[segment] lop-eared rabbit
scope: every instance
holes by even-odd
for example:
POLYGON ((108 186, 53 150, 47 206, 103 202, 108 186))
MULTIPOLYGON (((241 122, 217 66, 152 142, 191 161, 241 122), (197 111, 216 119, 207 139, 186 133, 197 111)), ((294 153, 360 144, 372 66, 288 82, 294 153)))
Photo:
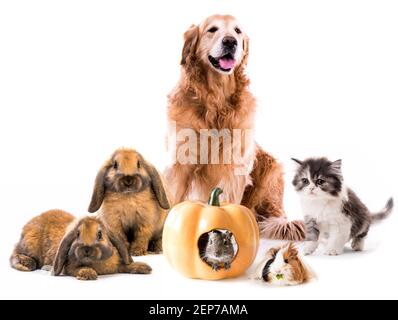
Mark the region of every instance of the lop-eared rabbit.
POLYGON ((99 211, 99 215, 106 225, 125 246, 124 250, 135 256, 145 255, 149 251, 153 253, 162 253, 162 234, 164 223, 170 207, 167 195, 160 175, 153 165, 146 161, 141 154, 134 150, 124 148, 115 151, 102 167, 97 175, 89 211, 93 213, 99 211))
POLYGON ((68 213, 60 210, 53 210, 44 213, 34 218, 24 226, 20 240, 16 246, 10 260, 11 266, 20 271, 32 271, 53 265, 53 274, 57 276, 62 274, 76 277, 80 280, 95 280, 100 275, 119 273, 146 274, 151 273, 151 269, 146 263, 124 263, 117 249, 120 245, 98 217, 86 217, 79 219, 68 213))

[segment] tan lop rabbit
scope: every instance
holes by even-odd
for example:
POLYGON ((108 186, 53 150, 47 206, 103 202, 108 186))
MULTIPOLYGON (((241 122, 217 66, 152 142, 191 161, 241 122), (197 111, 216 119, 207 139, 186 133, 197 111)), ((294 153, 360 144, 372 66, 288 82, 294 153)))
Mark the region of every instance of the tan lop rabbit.
POLYGON ((20 271, 32 271, 47 266, 53 266, 53 273, 57 276, 61 274, 73 276, 80 280, 95 280, 100 275, 119 273, 146 274, 151 273, 151 268, 144 263, 134 263, 124 264, 116 248, 120 245, 97 217, 85 217, 81 219, 77 219, 72 215, 66 212, 58 210, 53 210, 44 213, 34 218, 24 226, 20 240, 16 246, 10 260, 11 266, 20 271))
POLYGON ((129 250, 130 255, 139 256, 149 253, 147 252, 162 253, 162 236, 163 226, 170 206, 162 180, 157 170, 136 151, 131 149, 119 149, 108 159, 99 172, 96 179, 89 212, 93 213, 99 210, 99 215, 106 225, 125 246, 125 251, 129 250))

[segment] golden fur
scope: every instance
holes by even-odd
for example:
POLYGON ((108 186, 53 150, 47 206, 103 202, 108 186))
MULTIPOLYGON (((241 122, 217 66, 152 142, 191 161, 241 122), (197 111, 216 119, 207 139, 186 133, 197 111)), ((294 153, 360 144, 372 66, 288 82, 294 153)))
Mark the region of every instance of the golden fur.
POLYGON ((72 214, 59 210, 53 210, 44 213, 34 218, 24 226, 19 244, 18 242, 10 259, 11 266, 20 271, 32 271, 47 266, 54 266, 54 275, 63 274, 76 277, 80 280, 96 280, 98 275, 121 273, 150 273, 151 268, 143 263, 134 263, 124 264, 116 248, 118 245, 101 221, 95 217, 87 217, 77 220, 72 214), (82 250, 90 250, 90 257, 81 257, 82 250))
POLYGON ((169 204, 161 178, 156 169, 137 152, 131 149, 119 149, 106 162, 98 173, 96 180, 89 212, 95 212, 100 209, 99 215, 106 225, 118 238, 123 244, 125 255, 129 253, 134 256, 146 255, 148 251, 155 253, 162 253, 162 234, 164 222, 167 216, 169 204), (136 181, 131 192, 123 192, 118 186, 125 177, 134 177, 136 181))
MULTIPOLYGON (((190 128, 199 133, 201 129, 253 129, 256 104, 255 99, 248 89, 249 83, 245 70, 249 52, 249 39, 244 32, 234 35, 242 49, 242 54, 238 59, 235 69, 229 74, 221 73, 215 70, 208 61, 207 56, 216 36, 207 31, 216 24, 224 34, 230 36, 238 23, 233 17, 216 15, 208 18, 200 25, 191 27, 184 35, 185 41, 181 59, 182 69, 181 77, 177 86, 169 96, 168 117, 169 122, 175 124, 177 132, 182 129, 190 128)), ((280 164, 269 154, 256 145, 253 139, 242 137, 241 147, 246 175, 235 175, 233 164, 183 164, 176 162, 166 170, 165 175, 168 187, 173 196, 173 203, 178 203, 186 199, 206 200, 212 188, 218 186, 224 189, 224 200, 245 205, 254 211, 257 215, 263 235, 270 238, 279 239, 303 240, 305 236, 304 227, 301 222, 287 222, 283 208, 283 192, 284 188, 283 171, 280 164)), ((221 158, 225 145, 220 141, 218 150, 221 158)), ((171 153, 177 150, 182 143, 169 147, 171 153)))

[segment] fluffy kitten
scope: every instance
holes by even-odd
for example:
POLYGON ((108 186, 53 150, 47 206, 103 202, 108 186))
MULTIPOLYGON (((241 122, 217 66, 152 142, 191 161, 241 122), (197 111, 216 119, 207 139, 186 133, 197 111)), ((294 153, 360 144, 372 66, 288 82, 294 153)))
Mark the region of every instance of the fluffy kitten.
POLYGON ((372 223, 385 219, 392 212, 393 206, 393 199, 391 198, 384 209, 380 212, 372 215, 367 208, 361 201, 353 191, 345 186, 341 170, 342 160, 332 162, 325 158, 311 158, 304 161, 293 159, 298 165, 297 171, 293 181, 293 185, 300 196, 306 225, 307 235, 304 250, 305 255, 312 254, 317 248, 320 241, 326 242, 326 249, 325 254, 330 255, 338 255, 342 253, 345 245, 348 241, 352 240, 351 245, 354 251, 359 251, 363 250, 365 238, 372 223))

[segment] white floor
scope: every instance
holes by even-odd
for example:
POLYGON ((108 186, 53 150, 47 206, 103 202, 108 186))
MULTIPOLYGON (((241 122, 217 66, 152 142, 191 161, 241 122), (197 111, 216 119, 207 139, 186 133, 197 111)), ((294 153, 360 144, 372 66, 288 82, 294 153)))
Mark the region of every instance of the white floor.
MULTIPOLYGON (((306 285, 294 287, 270 287, 260 282, 249 280, 244 276, 237 279, 213 282, 187 279, 178 274, 170 268, 163 256, 149 256, 135 259, 150 264, 154 270, 153 274, 148 276, 132 275, 120 275, 104 276, 93 282, 82 282, 70 277, 52 277, 47 271, 38 271, 31 273, 24 273, 13 270, 6 265, 7 254, 2 251, 0 269, 0 298, 5 299, 158 299, 308 299, 365 299, 369 298, 380 299, 398 298, 396 270, 396 239, 393 226, 398 221, 395 217, 382 226, 374 228, 368 242, 366 251, 362 253, 354 253, 347 249, 343 255, 338 257, 328 257, 318 254, 306 258, 307 263, 317 272, 318 279, 306 285)), ((259 255, 263 253, 266 247, 277 244, 275 241, 263 241, 259 255)))

